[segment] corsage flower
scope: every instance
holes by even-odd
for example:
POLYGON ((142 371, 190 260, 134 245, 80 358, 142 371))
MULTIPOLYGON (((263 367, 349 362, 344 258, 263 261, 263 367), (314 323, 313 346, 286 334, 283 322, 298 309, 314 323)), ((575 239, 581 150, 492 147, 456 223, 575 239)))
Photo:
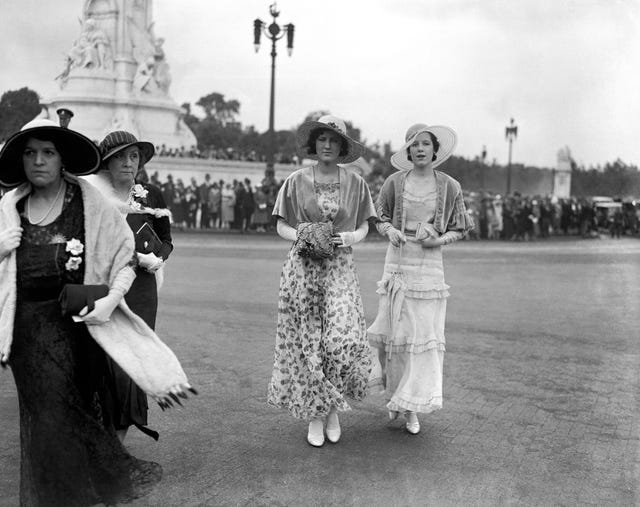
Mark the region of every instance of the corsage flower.
POLYGON ((134 184, 132 191, 133 195, 135 198, 144 199, 146 198, 148 194, 148 190, 144 188, 141 184, 136 184, 135 186, 134 184))
POLYGON ((82 262, 82 258, 80 257, 79 257, 74 256, 70 257, 65 265, 65 269, 69 271, 73 271, 77 270, 82 262))
POLYGON ((66 251, 69 252, 73 256, 78 256, 82 254, 84 250, 84 246, 80 240, 73 238, 66 242, 66 251))
POLYGON ((135 211, 139 211, 143 208, 142 207, 141 203, 134 201, 133 200, 130 204, 131 209, 135 211))

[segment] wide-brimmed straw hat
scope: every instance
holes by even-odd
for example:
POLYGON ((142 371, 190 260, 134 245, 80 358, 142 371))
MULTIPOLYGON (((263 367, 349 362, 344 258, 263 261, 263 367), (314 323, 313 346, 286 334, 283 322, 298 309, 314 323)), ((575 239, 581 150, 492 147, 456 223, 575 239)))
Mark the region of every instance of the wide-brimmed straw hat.
POLYGON ((338 157, 337 163, 343 164, 352 162, 358 159, 364 151, 364 147, 358 142, 348 136, 345 122, 341 119, 332 115, 324 115, 317 120, 304 122, 298 129, 296 135, 296 141, 298 153, 302 158, 318 159, 317 154, 310 154, 308 144, 310 136, 313 131, 318 129, 329 130, 335 133, 345 140, 348 146, 347 153, 338 157))
POLYGON ((408 159, 407 149, 409 148, 419 134, 426 132, 432 133, 437 139, 439 144, 439 148, 435 154, 435 160, 432 161, 432 168, 439 166, 451 156, 457 143, 457 138, 456 134, 451 128, 444 126, 431 126, 421 123, 410 126, 405 136, 405 144, 395 153, 391 156, 391 164, 396 168, 400 170, 411 170, 414 166, 413 162, 408 159))
POLYGON ((26 124, 6 142, 0 153, 0 184, 6 187, 14 187, 26 181, 27 179, 23 166, 22 158, 25 142, 31 137, 51 140, 62 157, 65 171, 79 176, 90 174, 98 170, 100 163, 100 154, 96 145, 88 138, 74 130, 62 128, 56 123, 47 119, 35 119, 26 124))
POLYGON ((140 151, 142 157, 141 166, 149 161, 155 154, 155 148, 152 143, 144 141, 139 141, 132 133, 125 131, 115 131, 108 134, 99 145, 100 152, 104 163, 111 157, 117 153, 131 146, 137 146, 140 151))

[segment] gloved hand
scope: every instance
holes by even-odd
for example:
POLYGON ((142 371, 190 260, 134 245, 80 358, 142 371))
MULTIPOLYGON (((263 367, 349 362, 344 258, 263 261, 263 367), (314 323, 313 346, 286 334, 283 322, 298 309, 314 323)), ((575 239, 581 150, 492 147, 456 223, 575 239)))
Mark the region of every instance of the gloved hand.
POLYGON ((351 246, 356 242, 354 233, 352 232, 346 231, 348 232, 342 232, 338 233, 338 235, 341 241, 337 246, 340 247, 347 247, 351 246))
POLYGON ((12 227, 0 232, 0 260, 6 256, 20 245, 22 233, 23 231, 22 227, 12 227))
POLYGON ((399 247, 401 243, 406 243, 406 236, 402 232, 395 228, 391 226, 388 230, 386 234, 389 240, 394 247, 399 247))
POLYGON ((121 300, 121 296, 115 293, 111 293, 106 296, 95 301, 95 307, 93 311, 88 312, 88 307, 85 306, 79 313, 79 315, 86 324, 95 325, 99 325, 109 321, 111 315, 121 300))
POLYGON ((148 272, 153 273, 161 267, 163 263, 163 259, 157 256, 153 253, 146 254, 137 252, 136 254, 138 259, 138 262, 140 266, 148 271, 148 272))

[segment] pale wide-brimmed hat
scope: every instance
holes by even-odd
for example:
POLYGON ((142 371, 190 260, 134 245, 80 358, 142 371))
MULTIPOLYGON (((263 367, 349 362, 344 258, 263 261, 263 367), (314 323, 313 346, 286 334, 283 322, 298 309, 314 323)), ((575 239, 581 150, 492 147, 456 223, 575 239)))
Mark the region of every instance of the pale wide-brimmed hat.
POLYGON ((132 133, 125 131, 115 131, 106 135, 99 146, 100 152, 102 156, 103 163, 109 162, 107 160, 117 153, 131 146, 137 146, 140 151, 141 159, 140 167, 150 160, 155 153, 155 148, 152 143, 145 141, 139 141, 132 133))
POLYGON ((364 152, 364 147, 358 142, 348 136, 345 122, 341 119, 335 116, 329 115, 324 115, 316 120, 304 122, 298 129, 296 135, 296 141, 298 153, 301 158, 317 159, 317 154, 310 154, 308 144, 310 135, 313 131, 318 129, 329 130, 334 132, 346 141, 348 146, 347 153, 338 157, 337 163, 342 164, 353 162, 359 158, 364 152))
POLYGON ((22 157, 25 142, 31 137, 38 138, 42 137, 53 142, 57 150, 61 155, 64 162, 64 170, 68 173, 80 176, 90 174, 98 170, 101 158, 97 146, 88 138, 73 130, 61 127, 56 123, 47 119, 37 118, 24 125, 21 130, 13 135, 5 144, 0 152, 0 184, 6 187, 14 187, 28 180, 23 167, 22 157))
POLYGON ((439 144, 439 148, 435 154, 435 160, 432 161, 432 168, 439 166, 451 156, 457 143, 457 138, 456 134, 451 128, 444 126, 431 126, 421 123, 410 126, 405 136, 405 144, 395 153, 391 156, 391 163, 395 168, 406 171, 413 169, 414 165, 408 158, 407 150, 411 145, 419 134, 426 132, 432 133, 437 139, 439 144))

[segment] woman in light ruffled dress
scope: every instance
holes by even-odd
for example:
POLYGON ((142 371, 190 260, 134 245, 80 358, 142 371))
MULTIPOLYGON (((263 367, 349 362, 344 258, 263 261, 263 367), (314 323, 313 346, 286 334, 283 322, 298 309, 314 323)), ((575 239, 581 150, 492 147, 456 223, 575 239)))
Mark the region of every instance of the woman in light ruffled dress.
POLYGON ((417 413, 429 413, 442 407, 442 385, 445 344, 444 327, 449 285, 445 284, 441 247, 461 239, 474 225, 466 212, 460 183, 443 172, 433 170, 452 154, 457 139, 454 131, 447 127, 417 124, 408 129, 403 147, 391 157, 391 162, 399 171, 391 175, 384 183, 377 201, 378 231, 389 240, 382 280, 378 283, 379 305, 377 317, 368 330, 370 343, 377 349, 382 373, 380 380, 384 387, 390 419, 396 419, 401 411, 405 414, 407 431, 413 435, 421 431, 417 413))

